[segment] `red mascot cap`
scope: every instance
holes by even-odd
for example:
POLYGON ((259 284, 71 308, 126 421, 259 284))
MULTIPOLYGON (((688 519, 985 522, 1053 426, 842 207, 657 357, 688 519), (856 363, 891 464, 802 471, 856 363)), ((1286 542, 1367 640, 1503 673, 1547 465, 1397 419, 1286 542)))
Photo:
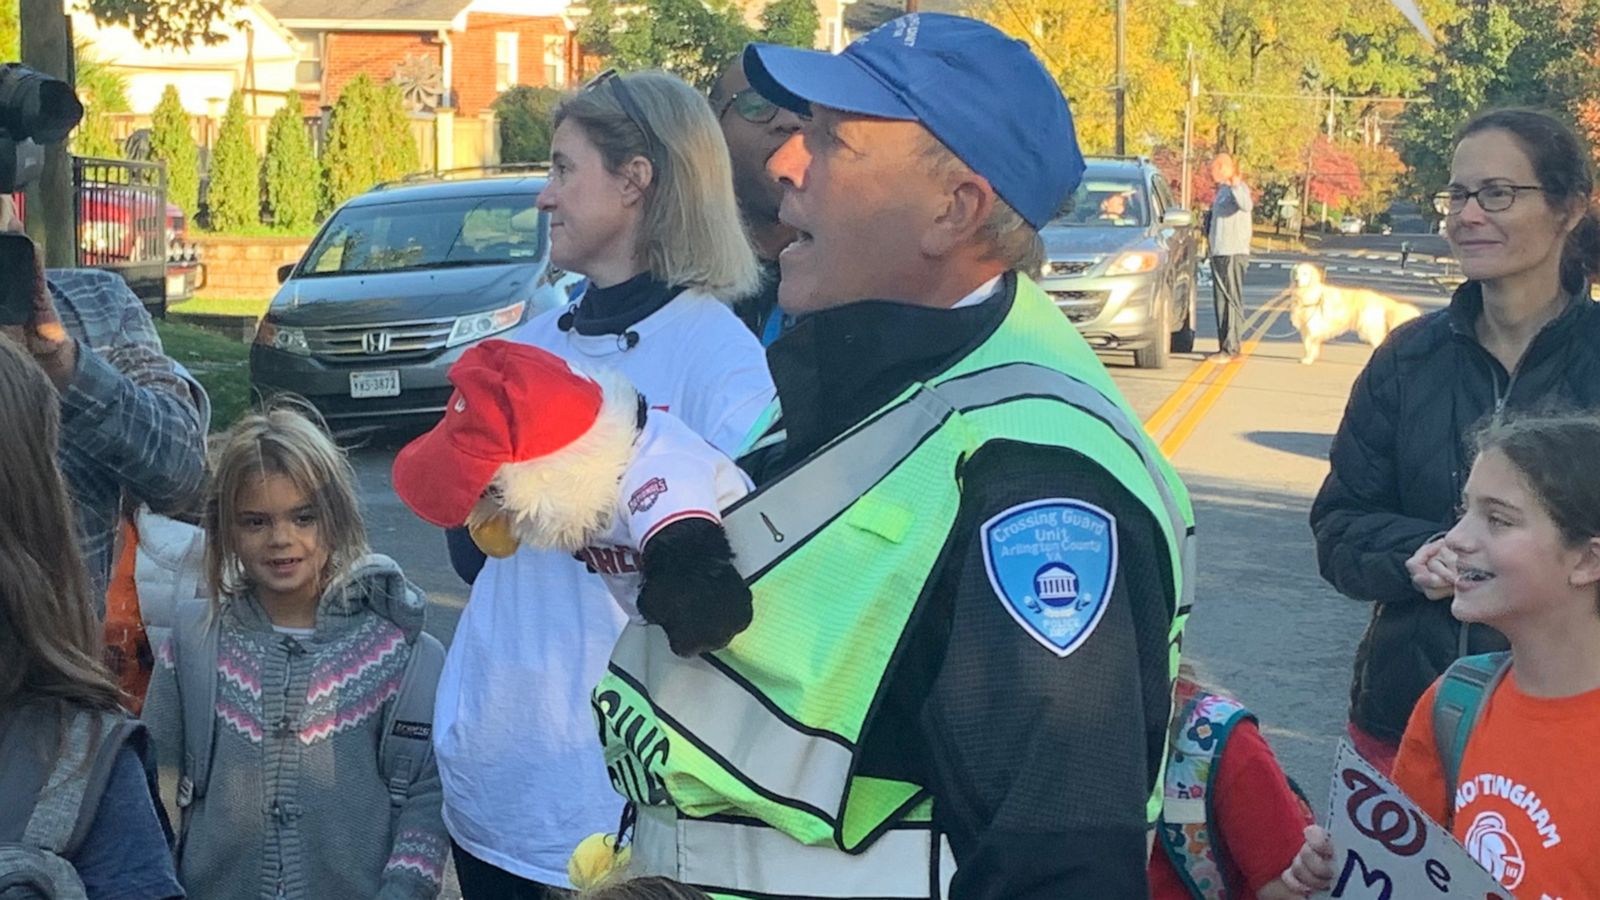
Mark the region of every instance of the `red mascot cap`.
POLYGON ((459 527, 504 464, 524 462, 558 452, 586 434, 592 428, 603 405, 601 385, 574 370, 566 361, 540 348, 499 340, 487 340, 467 350, 451 368, 448 377, 455 387, 441 423, 400 450, 392 469, 394 487, 401 500, 424 520, 442 527, 459 527))

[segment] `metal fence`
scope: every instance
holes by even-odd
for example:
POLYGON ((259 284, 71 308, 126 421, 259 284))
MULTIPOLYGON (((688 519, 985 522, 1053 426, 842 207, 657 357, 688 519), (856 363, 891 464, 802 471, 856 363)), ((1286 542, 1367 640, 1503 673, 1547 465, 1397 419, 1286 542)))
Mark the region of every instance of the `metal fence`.
POLYGON ((78 265, 111 270, 122 276, 149 308, 164 310, 169 238, 165 167, 159 163, 73 157, 75 224, 78 237, 78 265))

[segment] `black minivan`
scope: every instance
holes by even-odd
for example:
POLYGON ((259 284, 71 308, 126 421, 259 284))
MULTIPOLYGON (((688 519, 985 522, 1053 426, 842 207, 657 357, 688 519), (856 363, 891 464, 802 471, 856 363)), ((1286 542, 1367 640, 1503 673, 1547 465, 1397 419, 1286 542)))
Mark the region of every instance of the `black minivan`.
POLYGON ((446 372, 468 347, 491 336, 504 335, 535 315, 568 302, 567 285, 577 279, 549 269, 549 220, 534 204, 547 179, 542 172, 457 179, 446 177, 382 186, 347 202, 325 223, 300 261, 279 271, 281 285, 259 327, 249 358, 252 389, 263 397, 289 392, 307 398, 336 428, 387 424, 440 415, 452 391, 446 372))

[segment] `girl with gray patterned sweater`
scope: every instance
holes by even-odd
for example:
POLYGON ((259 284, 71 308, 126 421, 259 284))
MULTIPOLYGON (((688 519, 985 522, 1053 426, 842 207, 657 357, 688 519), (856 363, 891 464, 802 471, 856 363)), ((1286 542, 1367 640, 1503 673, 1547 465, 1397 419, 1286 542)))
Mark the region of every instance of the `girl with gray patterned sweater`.
POLYGON ((178 628, 159 654, 145 711, 166 779, 177 778, 181 825, 178 855, 179 880, 195 900, 412 900, 437 896, 448 846, 441 816, 441 787, 431 754, 396 792, 381 768, 379 749, 411 655, 419 651, 425 603, 391 559, 369 554, 349 463, 325 432, 296 411, 280 408, 242 419, 224 439, 205 515, 208 577, 213 591, 208 630, 178 628), (215 656, 215 689, 184 696, 186 656, 215 656), (208 771, 194 765, 194 735, 185 743, 185 724, 201 721, 212 728, 208 771))

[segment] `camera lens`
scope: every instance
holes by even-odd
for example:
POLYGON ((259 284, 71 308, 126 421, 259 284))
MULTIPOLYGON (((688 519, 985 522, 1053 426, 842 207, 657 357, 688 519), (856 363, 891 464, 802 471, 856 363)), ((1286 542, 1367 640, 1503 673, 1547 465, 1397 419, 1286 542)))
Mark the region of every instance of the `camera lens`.
POLYGON ((83 107, 67 83, 21 65, 10 64, 0 67, 0 128, 18 140, 30 138, 41 144, 57 143, 65 139, 82 118, 83 107))

